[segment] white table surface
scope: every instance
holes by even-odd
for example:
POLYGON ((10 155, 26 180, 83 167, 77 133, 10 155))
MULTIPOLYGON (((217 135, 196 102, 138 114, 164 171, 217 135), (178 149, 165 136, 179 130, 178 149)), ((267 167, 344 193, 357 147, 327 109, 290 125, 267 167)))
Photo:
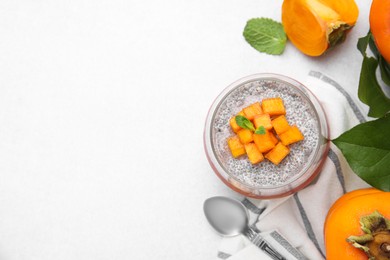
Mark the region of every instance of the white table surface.
POLYGON ((203 215, 202 207, 204 199, 216 195, 239 196, 224 185, 211 170, 204 153, 202 139, 204 122, 209 106, 221 90, 234 81, 244 76, 261 72, 280 73, 303 81, 310 70, 317 70, 336 80, 357 100, 357 86, 362 57, 356 48, 357 39, 365 35, 368 30, 369 1, 357 0, 360 11, 359 20, 343 45, 319 58, 305 57, 290 42, 282 56, 271 56, 259 53, 247 44, 241 35, 247 19, 258 17, 268 17, 280 21, 282 1, 248 0, 203 0, 191 1, 173 0, 159 1, 109 0, 51 1, 47 0, 27 1, 1 0, 0 6, 0 260, 29 259, 214 259, 220 239, 210 228, 203 215))

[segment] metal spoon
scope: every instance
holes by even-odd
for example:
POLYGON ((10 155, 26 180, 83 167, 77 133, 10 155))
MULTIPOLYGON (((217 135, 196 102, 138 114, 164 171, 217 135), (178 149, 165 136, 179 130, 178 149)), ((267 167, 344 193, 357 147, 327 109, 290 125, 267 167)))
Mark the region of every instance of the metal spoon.
POLYGON ((278 260, 287 260, 266 243, 264 239, 254 230, 248 226, 249 219, 247 210, 243 204, 236 200, 225 197, 218 196, 207 199, 204 203, 204 212, 207 219, 211 226, 219 233, 224 236, 234 236, 242 234, 248 237, 248 239, 265 252, 273 259, 278 260))

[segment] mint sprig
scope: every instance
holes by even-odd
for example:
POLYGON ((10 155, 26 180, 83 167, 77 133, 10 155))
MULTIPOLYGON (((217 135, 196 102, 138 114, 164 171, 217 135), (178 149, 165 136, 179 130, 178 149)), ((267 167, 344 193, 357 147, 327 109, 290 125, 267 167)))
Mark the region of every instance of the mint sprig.
POLYGON ((260 126, 256 129, 254 133, 257 134, 263 135, 266 134, 266 130, 264 126, 260 125, 262 126, 260 126))
POLYGON ((283 53, 287 41, 287 37, 284 31, 282 24, 271 19, 267 18, 255 18, 247 21, 243 34, 247 42, 254 48, 260 52, 275 55, 279 55, 283 53))
POLYGON ((252 131, 254 131, 256 130, 253 125, 251 121, 245 117, 240 115, 237 115, 235 118, 237 125, 241 127, 241 128, 248 129, 252 131))
POLYGON ((242 128, 247 129, 252 131, 256 134, 265 134, 266 132, 266 131, 265 127, 261 125, 256 130, 252 122, 244 116, 238 115, 235 118, 235 120, 238 126, 239 126, 242 128))

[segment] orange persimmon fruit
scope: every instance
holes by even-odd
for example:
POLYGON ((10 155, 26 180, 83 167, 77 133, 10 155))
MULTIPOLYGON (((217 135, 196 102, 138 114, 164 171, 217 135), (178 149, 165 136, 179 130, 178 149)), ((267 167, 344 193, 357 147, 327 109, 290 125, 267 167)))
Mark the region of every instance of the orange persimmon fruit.
POLYGON ((252 142, 253 140, 253 132, 251 130, 247 129, 242 129, 237 132, 237 135, 239 139, 242 144, 246 144, 252 142))
POLYGON ((277 97, 273 98, 267 98, 263 100, 261 105, 263 113, 266 113, 270 115, 271 116, 284 115, 286 112, 283 101, 280 97, 277 97))
POLYGON ((232 137, 228 138, 228 146, 234 158, 238 158, 238 157, 246 154, 245 148, 243 144, 240 141, 237 135, 232 137))
POLYGON ((272 129, 273 127, 271 123, 271 118, 269 114, 263 114, 259 115, 256 115, 253 120, 254 125, 256 129, 261 126, 268 130, 272 129))
MULTIPOLYGON (((362 229, 363 218, 372 214, 372 213, 379 212, 385 219, 390 219, 390 209, 389 205, 390 197, 390 192, 386 192, 371 188, 357 190, 347 193, 339 198, 332 206, 328 212, 324 226, 324 235, 327 260, 337 260, 341 259, 346 260, 367 260, 368 256, 364 251, 353 246, 352 243, 347 241, 351 236, 360 236, 366 234, 362 229)), ((373 232, 374 237, 378 234, 383 237, 383 232, 386 240, 381 243, 385 245, 384 250, 389 245, 390 237, 390 232, 382 230, 378 233, 373 232)))
POLYGON ((272 120, 271 123, 276 133, 279 135, 283 133, 289 129, 290 127, 290 126, 285 116, 286 115, 280 115, 272 120))
POLYGON ((234 134, 227 139, 227 143, 232 156, 235 158, 245 155, 253 165, 265 160, 263 153, 267 153, 267 159, 277 166, 290 152, 288 145, 303 140, 304 137, 296 125, 290 126, 285 117, 286 111, 282 98, 278 97, 264 98, 261 103, 256 102, 244 108, 237 114, 230 118, 229 123, 234 134), (245 118, 236 118, 239 115, 245 118))
POLYGON ((245 108, 243 110, 245 117, 249 120, 253 120, 253 119, 255 116, 263 113, 262 110, 261 106, 259 102, 256 102, 245 108))
POLYGON ((282 7, 282 22, 285 31, 290 41, 303 53, 310 56, 319 56, 329 49, 345 40, 347 31, 351 29, 355 24, 357 20, 359 12, 358 8, 354 0, 284 0, 282 7))
POLYGON ((276 144, 275 142, 275 138, 271 136, 274 135, 269 131, 267 129, 265 134, 253 134, 253 140, 257 147, 260 152, 263 153, 267 152, 273 148, 276 144))
POLYGON ((374 39, 376 45, 379 51, 388 63, 390 63, 390 0, 373 0, 371 5, 369 19, 370 25, 370 29, 374 39))
POLYGON ((278 139, 272 131, 268 131, 269 137, 272 142, 276 145, 279 141, 278 139))
POLYGON ((252 164, 256 164, 262 161, 263 161, 264 157, 262 153, 258 150, 257 146, 253 143, 249 143, 244 145, 248 158, 252 164))
POLYGON ((279 137, 282 143, 286 146, 296 142, 300 141, 304 139, 304 136, 296 125, 294 125, 290 127, 286 131, 279 135, 279 137))
POLYGON ((264 156, 266 158, 272 162, 273 164, 277 165, 289 154, 290 150, 287 146, 285 146, 280 142, 264 156))
MULTIPOLYGON (((236 120, 236 116, 233 116, 230 120, 229 122, 231 127, 233 131, 233 132, 237 133, 240 129, 243 129, 237 124, 236 120)), ((244 116, 244 112, 242 111, 241 111, 236 115, 239 115, 244 116)))

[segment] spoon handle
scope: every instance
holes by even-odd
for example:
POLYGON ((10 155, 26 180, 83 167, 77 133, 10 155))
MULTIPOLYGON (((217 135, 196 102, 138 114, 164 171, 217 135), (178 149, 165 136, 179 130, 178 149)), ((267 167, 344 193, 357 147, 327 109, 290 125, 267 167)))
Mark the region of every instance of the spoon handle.
POLYGON ((249 228, 246 233, 247 236, 251 242, 257 246, 262 250, 268 254, 272 259, 277 260, 287 260, 275 250, 264 240, 260 234, 250 228, 249 228))
POLYGON ((258 247, 262 249, 264 251, 270 256, 274 259, 277 260, 285 260, 287 259, 282 256, 271 247, 263 240, 258 245, 258 247))

